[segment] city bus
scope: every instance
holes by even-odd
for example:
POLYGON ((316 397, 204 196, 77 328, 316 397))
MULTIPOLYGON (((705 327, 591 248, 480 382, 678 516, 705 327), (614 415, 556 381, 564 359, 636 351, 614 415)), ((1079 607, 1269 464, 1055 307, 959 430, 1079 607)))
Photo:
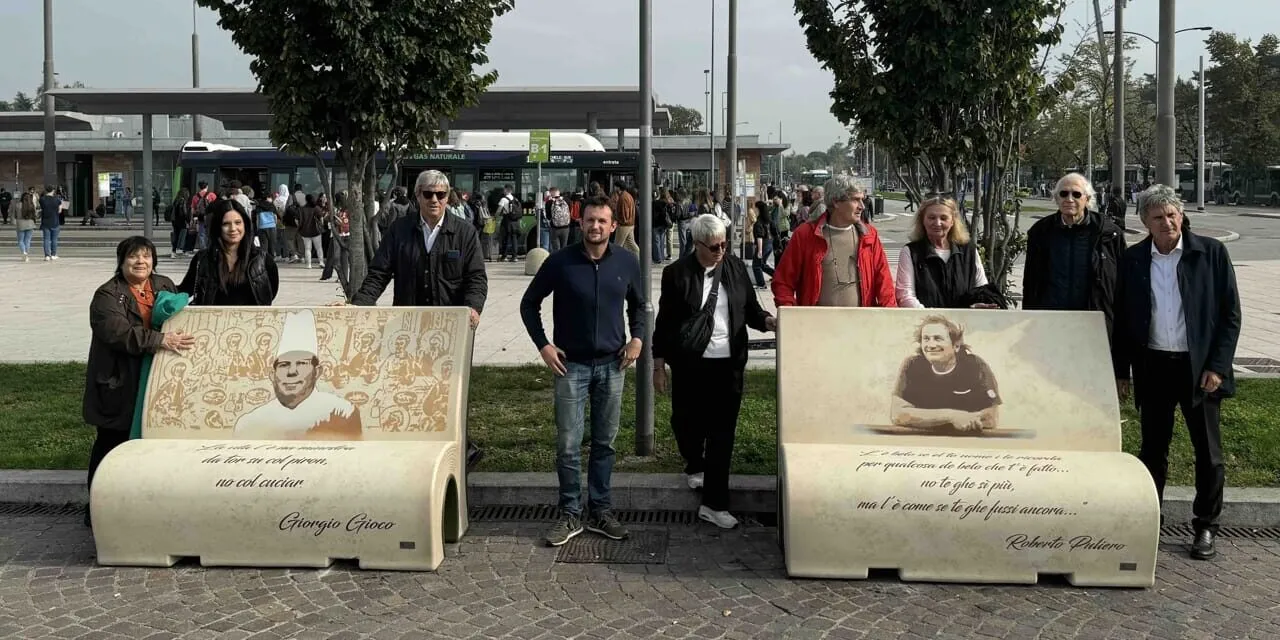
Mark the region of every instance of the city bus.
POLYGON ((1230 167, 1223 171, 1221 181, 1222 189, 1216 193, 1215 201, 1219 204, 1263 204, 1274 207, 1280 207, 1280 165, 1272 165, 1265 168, 1263 174, 1252 179, 1248 179, 1230 167))
MULTIPOLYGON (((638 153, 606 151, 596 138, 581 132, 551 132, 551 149, 548 161, 539 165, 528 161, 528 132, 459 132, 454 143, 401 158, 399 173, 393 178, 390 174, 387 153, 379 152, 375 158, 375 173, 379 177, 378 190, 386 191, 396 184, 410 189, 419 172, 431 168, 447 175, 452 186, 460 191, 480 193, 490 201, 508 185, 525 205, 528 246, 538 246, 533 213, 539 194, 554 185, 567 195, 597 182, 607 190, 615 183, 635 184, 638 165, 638 153)), ((279 185, 300 185, 306 194, 330 191, 323 184, 317 166, 320 161, 332 175, 334 192, 349 188, 345 168, 329 150, 319 156, 294 154, 280 148, 243 148, 203 142, 187 142, 181 152, 173 189, 188 188, 194 193, 200 181, 216 187, 235 180, 254 189, 255 193, 278 190, 279 185)))

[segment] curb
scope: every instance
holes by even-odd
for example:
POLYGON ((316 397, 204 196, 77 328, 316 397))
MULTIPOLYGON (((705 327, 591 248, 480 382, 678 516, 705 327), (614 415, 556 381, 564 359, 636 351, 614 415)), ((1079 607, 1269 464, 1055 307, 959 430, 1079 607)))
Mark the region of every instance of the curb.
MULTIPOLYGON (((700 505, 700 493, 687 489, 683 474, 616 473, 612 477, 612 496, 614 509, 645 511, 694 511, 700 505)), ((557 474, 544 472, 524 473, 504 473, 487 472, 468 474, 469 506, 539 506, 555 503, 558 487, 557 474)), ((84 470, 0 470, 0 495, 5 503, 42 504, 84 504, 88 501, 84 470)), ((1280 527, 1280 488, 1228 488, 1225 492, 1221 526, 1260 528, 1280 527)), ((731 510, 742 513, 775 513, 777 508, 776 477, 760 475, 735 475, 730 478, 731 510)), ((1167 487, 1162 512, 1164 519, 1171 524, 1189 521, 1195 489, 1191 487, 1167 487)))
POLYGON ((1271 219, 1280 219, 1280 214, 1264 213, 1245 212, 1236 214, 1237 216, 1244 217, 1262 218, 1271 219))

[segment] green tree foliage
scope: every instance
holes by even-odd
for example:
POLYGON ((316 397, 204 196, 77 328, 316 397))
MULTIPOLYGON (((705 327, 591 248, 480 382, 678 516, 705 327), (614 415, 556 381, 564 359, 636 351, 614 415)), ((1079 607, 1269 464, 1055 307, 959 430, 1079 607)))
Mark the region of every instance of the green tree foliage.
POLYGON ((706 133, 702 128, 704 124, 702 114, 694 109, 680 105, 670 104, 660 104, 659 107, 669 109, 671 122, 668 132, 675 135, 689 135, 706 133))
POLYGON ((220 27, 230 32, 235 43, 254 59, 249 66, 273 113, 272 141, 300 154, 315 155, 326 149, 336 149, 351 183, 346 204, 352 215, 352 283, 362 282, 367 268, 375 177, 371 163, 380 147, 394 154, 419 152, 436 145, 442 120, 455 118, 460 110, 473 105, 497 77, 497 72, 475 73, 489 62, 485 49, 490 40, 493 20, 514 8, 514 0, 472 0, 449 2, 430 0, 310 0, 196 0, 200 6, 218 11, 220 27))
POLYGON ((956 193, 963 175, 974 174, 976 210, 971 220, 993 282, 1003 285, 1021 244, 1017 223, 1019 206, 1012 187, 1018 161, 1018 138, 1024 125, 1034 121, 1057 88, 1046 86, 1042 71, 1044 51, 1060 42, 1063 29, 1058 22, 1064 3, 1058 0, 794 0, 811 54, 835 76, 831 112, 843 123, 855 129, 860 140, 873 141, 909 169, 903 181, 918 193, 923 179, 931 190, 956 193), (914 173, 918 163, 926 169, 923 178, 914 173))
POLYGON ((13 111, 23 112, 24 111, 37 111, 37 101, 23 92, 18 91, 10 103, 13 111))
POLYGON ((1206 68, 1207 105, 1206 117, 1213 134, 1207 138, 1220 140, 1225 160, 1232 164, 1235 182, 1231 187, 1240 189, 1249 200, 1255 195, 1254 182, 1265 177, 1266 166, 1280 162, 1280 39, 1271 34, 1263 36, 1256 46, 1231 34, 1214 31, 1206 42, 1213 65, 1206 68))

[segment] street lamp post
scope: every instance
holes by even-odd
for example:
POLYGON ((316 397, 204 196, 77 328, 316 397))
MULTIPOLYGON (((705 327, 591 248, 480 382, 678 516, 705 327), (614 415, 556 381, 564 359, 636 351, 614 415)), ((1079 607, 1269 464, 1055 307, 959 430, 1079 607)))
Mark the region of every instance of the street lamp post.
POLYGON ((1205 92, 1204 58, 1202 54, 1199 58, 1199 67, 1198 142, 1197 165, 1197 175, 1198 211, 1205 211, 1205 188, 1206 184, 1205 173, 1205 92))
POLYGON ((716 61, 715 50, 715 12, 716 0, 711 0, 711 18, 710 22, 711 32, 711 54, 708 116, 709 120, 708 129, 711 142, 710 161, 710 170, 708 188, 710 192, 714 192, 716 176, 716 156, 714 148, 714 111, 715 75, 714 70, 716 61))
POLYGON ((711 70, 707 68, 704 72, 704 78, 706 78, 706 120, 705 124, 707 128, 708 142, 709 160, 708 189, 713 184, 714 176, 714 165, 715 161, 713 119, 712 113, 711 70))
MULTIPOLYGON (((1161 0, 1160 11, 1160 40, 1138 32, 1123 30, 1121 11, 1117 7, 1116 30, 1103 32, 1108 35, 1119 33, 1143 38, 1156 46, 1157 77, 1156 81, 1157 99, 1157 182, 1176 188, 1177 181, 1175 168, 1176 148, 1176 117, 1174 111, 1174 95, 1175 81, 1173 35, 1191 31, 1211 31, 1213 27, 1201 26, 1174 30, 1174 0, 1161 0)), ((1123 56, 1121 38, 1116 38, 1116 108, 1118 112, 1123 109, 1122 94, 1123 81, 1121 60, 1123 56)), ((1117 138, 1123 138, 1122 121, 1118 115, 1117 138)))

